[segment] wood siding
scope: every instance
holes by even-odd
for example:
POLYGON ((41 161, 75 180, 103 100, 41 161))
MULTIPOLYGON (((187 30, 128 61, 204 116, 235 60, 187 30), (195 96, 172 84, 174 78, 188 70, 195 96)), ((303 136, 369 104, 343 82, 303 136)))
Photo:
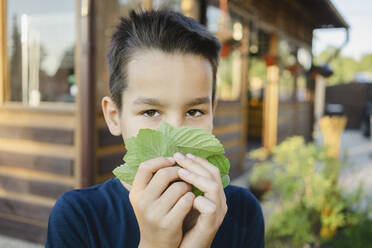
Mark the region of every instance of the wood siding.
POLYGON ((245 139, 243 135, 244 130, 242 118, 242 110, 240 101, 220 101, 217 106, 215 115, 214 120, 214 125, 213 134, 220 140, 223 145, 225 149, 225 155, 229 160, 231 165, 230 172, 231 177, 233 178, 240 173, 243 167, 243 162, 245 151, 245 139))
POLYGON ((97 151, 96 155, 97 159, 97 165, 95 171, 95 183, 101 183, 114 176, 112 173, 112 170, 119 165, 123 164, 123 157, 126 151, 123 140, 121 136, 114 136, 110 133, 102 113, 100 113, 97 120, 97 126, 96 130, 98 139, 97 151))
POLYGON ((311 116, 311 102, 299 102, 297 103, 280 103, 278 111, 278 129, 277 138, 278 144, 287 138, 291 136, 298 135, 304 136, 305 140, 309 141, 311 138, 311 125, 312 125, 310 120, 311 116))
POLYGON ((359 129, 361 125, 363 116, 363 112, 368 100, 368 101, 372 101, 372 83, 363 83, 365 84, 357 83, 351 83, 347 84, 343 84, 332 86, 328 86, 326 89, 326 93, 325 100, 326 104, 341 104, 343 107, 343 111, 347 118, 347 123, 346 128, 351 129, 359 129))
POLYGON ((77 155, 75 138, 75 115, 73 111, 66 111, 52 112, 44 110, 29 110, 1 107, 0 112, 0 233, 40 243, 45 241, 48 216, 57 198, 62 194, 77 187, 77 181, 75 175, 76 168, 75 159, 77 155))

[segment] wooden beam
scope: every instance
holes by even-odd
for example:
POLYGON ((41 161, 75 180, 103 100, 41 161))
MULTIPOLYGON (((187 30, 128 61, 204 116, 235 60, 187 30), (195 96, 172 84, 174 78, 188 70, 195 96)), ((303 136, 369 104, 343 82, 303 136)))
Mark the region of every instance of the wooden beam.
POLYGON ((152 0, 143 0, 141 4, 144 9, 147 10, 151 10, 152 8, 152 0))
POLYGON ((17 238, 17 239, 28 240, 34 243, 37 242, 35 243, 45 244, 45 243, 47 228, 45 227, 36 226, 23 221, 20 221, 20 219, 15 220, 14 218, 8 218, 10 217, 5 218, 2 216, 0 216, 0 232, 2 235, 11 236, 17 238))
POLYGON ((52 207, 55 205, 56 199, 53 199, 53 198, 36 195, 25 193, 16 192, 5 190, 1 188, 0 189, 0 197, 5 198, 11 199, 18 200, 32 204, 39 204, 48 207, 52 207))
POLYGON ((288 12, 296 13, 304 20, 306 24, 311 26, 312 30, 315 26, 315 21, 313 20, 316 20, 312 14, 309 10, 305 8, 303 4, 299 3, 299 1, 287 0, 283 0, 285 6, 286 5, 290 8, 286 8, 288 12))
POLYGON ((10 125, 14 127, 24 127, 47 128, 55 128, 70 129, 74 129, 77 123, 76 124, 75 112, 59 112, 45 111, 38 108, 33 111, 29 111, 27 108, 21 109, 22 108, 11 109, 7 107, 0 107, 0 125, 10 125))
POLYGON ((46 172, 42 172, 28 169, 21 168, 17 168, 12 166, 1 165, 0 163, 0 176, 4 176, 21 179, 38 181, 45 182, 64 184, 68 186, 74 186, 74 180, 72 177, 68 176, 58 175, 46 172))
POLYGON ((0 165, 8 165, 14 168, 22 168, 31 170, 37 172, 45 172, 57 175, 68 176, 74 176, 74 158, 63 158, 47 155, 27 154, 18 152, 0 151, 0 165))
POLYGON ((31 203, 25 202, 20 199, 18 200, 0 197, 0 213, 8 215, 8 214, 28 218, 34 220, 40 221, 48 224, 48 220, 51 209, 51 207, 46 206, 34 203, 31 203))
POLYGON ((6 96, 6 91, 8 82, 7 61, 8 63, 6 44, 6 36, 7 38, 6 31, 6 0, 0 0, 0 107, 5 102, 6 96))
POLYGON ((28 127, 22 126, 17 127, 17 126, 8 125, 4 125, 0 124, 0 138, 21 139, 26 140, 30 140, 55 144, 69 145, 73 145, 73 140, 74 130, 69 129, 49 128, 28 127))
POLYGON ((78 106, 79 126, 78 130, 80 141, 79 139, 80 165, 79 172, 80 179, 78 179, 78 186, 83 187, 87 187, 92 185, 94 181, 94 170, 96 161, 95 156, 95 149, 96 145, 95 134, 96 105, 95 100, 95 88, 94 65, 95 58, 94 35, 95 24, 94 17, 94 0, 83 0, 81 3, 81 14, 78 18, 80 26, 79 39, 79 55, 80 59, 79 64, 79 93, 78 106))
POLYGON ((14 139, 0 138, 0 150, 5 151, 24 154, 34 154, 48 156, 54 156, 62 158, 74 158, 76 152, 74 146, 66 145, 53 144, 49 143, 25 140, 18 140, 14 139))
MULTIPOLYGON (((264 101, 263 126, 263 145, 266 150, 271 151, 276 144, 277 140, 278 114, 278 95, 279 67, 275 64, 270 64, 267 68, 267 82, 265 90, 264 101)), ((278 38, 276 34, 272 34, 270 39, 269 50, 269 55, 275 59, 277 55, 278 45, 278 38)))
POLYGON ((119 145, 115 145, 104 147, 97 149, 97 157, 109 155, 115 153, 125 152, 125 145, 123 144, 119 145))
POLYGON ((234 2, 229 3, 229 9, 235 14, 243 18, 244 22, 249 23, 247 22, 252 21, 254 25, 258 27, 266 32, 271 33, 275 33, 280 36, 284 36, 288 41, 297 45, 297 46, 301 46, 307 49, 311 50, 311 43, 308 41, 301 40, 295 37, 284 30, 278 27, 275 23, 271 23, 267 21, 262 19, 261 13, 257 10, 253 4, 247 8, 248 4, 241 5, 241 4, 234 2))
POLYGON ((249 45, 250 47, 249 40, 249 29, 248 25, 243 25, 243 35, 240 48, 241 56, 241 90, 240 99, 241 103, 242 129, 241 142, 242 148, 241 161, 240 168, 243 169, 244 167, 246 148, 248 133, 248 86, 247 88, 248 82, 248 67, 249 45))

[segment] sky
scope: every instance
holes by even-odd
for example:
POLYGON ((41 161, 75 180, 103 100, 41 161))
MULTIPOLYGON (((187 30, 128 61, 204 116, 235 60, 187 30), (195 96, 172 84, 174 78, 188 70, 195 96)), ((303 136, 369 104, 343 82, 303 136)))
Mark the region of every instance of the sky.
MULTIPOLYGON (((352 57, 358 60, 363 54, 372 53, 372 0, 331 0, 350 27, 350 38, 348 43, 342 51, 342 55, 352 57)), ((344 29, 325 29, 323 30, 318 30, 314 31, 313 48, 313 53, 316 55, 323 51, 329 44, 337 47, 341 46, 345 39, 345 33, 344 29)))

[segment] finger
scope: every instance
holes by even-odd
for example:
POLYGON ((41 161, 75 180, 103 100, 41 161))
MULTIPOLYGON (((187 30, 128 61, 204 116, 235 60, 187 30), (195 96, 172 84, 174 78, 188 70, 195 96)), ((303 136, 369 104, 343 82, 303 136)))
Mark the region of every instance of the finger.
POLYGON ((193 203, 195 196, 192 192, 188 192, 180 198, 166 216, 165 218, 169 219, 169 221, 175 222, 178 226, 182 225, 184 220, 187 215, 191 210, 193 206, 193 203))
POLYGON ((214 165, 207 160, 203 158, 196 156, 192 154, 188 153, 186 156, 199 164, 206 170, 214 177, 216 181, 222 184, 220 170, 214 165))
POLYGON ((184 168, 197 174, 207 177, 212 177, 208 170, 207 170, 202 166, 193 160, 189 158, 178 152, 176 153, 175 153, 173 157, 174 157, 178 165, 184 168))
POLYGON ((205 177, 194 173, 190 171, 180 168, 178 172, 179 175, 181 179, 193 185, 203 192, 204 192, 205 196, 211 200, 215 202, 218 202, 220 197, 220 192, 222 191, 223 193, 222 185, 217 183, 214 179, 205 177))
POLYGON ((202 229, 205 231, 209 230, 213 232, 215 229, 216 222, 218 221, 217 211, 217 207, 213 202, 202 196, 199 196, 194 199, 193 204, 193 208, 197 210, 200 214, 195 225, 195 227, 200 227, 198 228, 194 228, 189 231, 190 232, 185 234, 184 240, 188 239, 192 237, 196 240, 199 235, 206 235, 206 233, 205 232, 201 233, 200 230, 202 229))
MULTIPOLYGON (((222 183, 221 176, 220 172, 218 168, 212 164, 207 160, 203 158, 196 156, 192 154, 189 153, 185 156, 193 160, 202 166, 207 170, 213 175, 213 177, 217 183, 217 184, 221 185, 221 188, 223 188, 222 183)), ((226 197, 224 191, 222 191, 224 190, 220 191, 219 196, 222 204, 226 203, 226 197)))
POLYGON ((148 184, 144 191, 144 193, 148 199, 153 200, 158 199, 172 182, 180 179, 179 174, 178 176, 178 171, 180 168, 175 166, 171 166, 173 167, 162 168, 157 171, 148 184))
POLYGON ((176 182, 172 183, 160 197, 157 201, 157 205, 161 207, 159 213, 162 217, 163 216, 169 212, 181 197, 192 190, 192 186, 189 184, 182 181, 180 182, 176 182))
POLYGON ((158 158, 151 159, 141 163, 138 169, 134 180, 133 183, 131 191, 136 192, 141 191, 146 188, 154 173, 158 170, 162 168, 172 166, 175 162, 173 158, 157 157, 158 158))
POLYGON ((195 198, 193 205, 193 207, 199 211, 202 214, 210 216, 211 215, 215 215, 217 208, 216 204, 212 201, 203 196, 199 196, 195 198))

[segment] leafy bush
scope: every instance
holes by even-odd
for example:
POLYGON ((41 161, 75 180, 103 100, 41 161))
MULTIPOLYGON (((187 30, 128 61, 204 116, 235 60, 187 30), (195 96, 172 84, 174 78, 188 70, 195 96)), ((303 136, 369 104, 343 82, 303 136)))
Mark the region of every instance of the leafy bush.
POLYGON ((278 200, 278 206, 273 212, 269 219, 266 233, 267 247, 303 247, 307 245, 313 247, 366 247, 366 244, 372 244, 372 222, 367 218, 368 213, 354 210, 353 206, 361 201, 362 193, 361 186, 358 191, 350 194, 341 191, 337 184, 340 169, 346 164, 327 155, 325 148, 319 147, 313 143, 305 144, 303 137, 291 137, 273 149, 271 154, 267 154, 263 148, 250 152, 249 157, 260 161, 254 167, 251 180, 252 184, 259 184, 263 181, 270 182, 271 186, 265 197, 271 197, 278 200))

